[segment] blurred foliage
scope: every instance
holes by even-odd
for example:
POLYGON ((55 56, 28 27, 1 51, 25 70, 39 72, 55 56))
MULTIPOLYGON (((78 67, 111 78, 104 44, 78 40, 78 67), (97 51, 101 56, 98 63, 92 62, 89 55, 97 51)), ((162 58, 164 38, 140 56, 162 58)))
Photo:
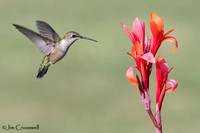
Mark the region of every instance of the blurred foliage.
MULTIPOLYGON (((142 104, 139 91, 132 86, 126 78, 125 73, 128 68, 135 65, 133 61, 126 53, 131 51, 131 42, 121 27, 120 22, 123 22, 127 27, 131 28, 132 23, 136 17, 145 21, 146 27, 146 34, 150 37, 151 33, 149 28, 150 16, 151 11, 164 18, 165 28, 166 32, 172 29, 176 29, 171 35, 177 38, 179 45, 178 51, 172 54, 173 45, 165 42, 161 47, 157 55, 162 54, 170 67, 175 66, 175 69, 170 73, 169 77, 178 81, 179 85, 176 91, 170 94, 167 94, 164 100, 162 113, 163 127, 163 131, 169 133, 180 133, 197 132, 200 130, 199 99, 199 91, 198 83, 200 78, 199 71, 200 64, 198 60, 199 54, 199 25, 200 21, 199 8, 200 1, 196 0, 189 1, 183 0, 172 0, 164 1, 154 0, 150 1, 140 0, 125 0, 121 1, 109 0, 85 0, 81 1, 63 0, 58 1, 54 0, 0 0, 0 37, 1 43, 0 54, 0 107, 0 132, 4 131, 1 127, 8 124, 12 125, 19 124, 29 126, 39 124, 40 128, 39 131, 31 130, 27 132, 53 133, 57 132, 64 133, 129 133, 134 132, 141 133, 145 132, 154 133, 155 129, 142 104), (39 50, 25 37, 15 29, 12 25, 14 23, 22 25, 36 31, 35 20, 43 20, 49 23, 61 37, 69 30, 73 30, 85 36, 98 40, 98 43, 85 40, 77 41, 69 50, 66 57, 55 65, 51 67, 44 79, 37 81, 36 74, 43 57, 39 50)), ((155 94, 154 90, 155 75, 151 74, 151 88, 152 108, 155 108, 155 94)), ((28 131, 23 129, 22 133, 28 131)))

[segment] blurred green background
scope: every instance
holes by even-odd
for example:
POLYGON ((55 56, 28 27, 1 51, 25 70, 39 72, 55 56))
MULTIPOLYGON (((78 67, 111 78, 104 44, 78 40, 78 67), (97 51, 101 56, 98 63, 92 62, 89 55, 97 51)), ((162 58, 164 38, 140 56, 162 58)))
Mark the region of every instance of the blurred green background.
MULTIPOLYGON (((170 0, 166 1, 160 0, 125 0, 121 1, 109 0, 84 0, 80 1, 66 0, 0 0, 0 42, 1 40, 0 57, 0 132, 7 132, 1 128, 3 126, 20 124, 24 126, 33 126, 39 124, 40 130, 24 130, 19 132, 42 133, 132 133, 154 133, 155 129, 142 104, 138 89, 134 88, 126 78, 125 73, 128 68, 135 65, 133 61, 125 52, 130 52, 132 43, 122 28, 119 22, 123 22, 130 30, 135 17, 145 21, 146 27, 146 35, 151 36, 149 25, 150 19, 150 13, 153 11, 162 18, 164 17, 165 31, 166 32, 172 29, 176 29, 171 35, 178 39, 179 47, 177 53, 172 53, 173 45, 165 41, 156 56, 162 54, 170 67, 175 67, 168 77, 178 81, 179 85, 177 89, 173 93, 167 94, 164 100, 162 111, 163 132, 168 133, 179 133, 198 132, 200 129, 200 106, 199 102, 200 98, 199 94, 200 92, 198 84, 200 79, 199 70, 200 65, 199 60, 199 51, 200 47, 199 42, 199 29, 200 19, 199 10, 200 1, 196 0, 189 1, 185 0, 170 0), (61 37, 68 31, 73 30, 85 36, 98 40, 98 43, 85 40, 77 41, 69 50, 66 57, 55 65, 52 66, 45 77, 42 80, 36 81, 36 74, 43 57, 39 50, 25 37, 15 29, 12 25, 14 23, 22 25, 36 31, 35 20, 43 20, 49 23, 61 37)), ((155 74, 151 75, 150 87, 152 102, 152 108, 155 113, 155 94, 154 90, 155 74)), ((9 130, 8 132, 17 132, 9 130)), ((153 72, 155 73, 155 66, 153 72)))

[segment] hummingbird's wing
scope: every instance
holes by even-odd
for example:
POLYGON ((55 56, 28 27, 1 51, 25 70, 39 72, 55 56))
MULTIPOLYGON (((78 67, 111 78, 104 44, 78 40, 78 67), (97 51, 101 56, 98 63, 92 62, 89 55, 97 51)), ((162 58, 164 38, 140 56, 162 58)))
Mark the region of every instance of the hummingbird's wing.
POLYGON ((36 24, 39 31, 41 35, 47 38, 48 38, 53 41, 56 42, 59 40, 61 40, 59 36, 49 24, 43 21, 38 20, 37 22, 36 20, 36 24))
POLYGON ((41 52, 46 55, 49 55, 54 48, 55 44, 55 43, 47 38, 44 37, 37 33, 26 28, 19 25, 13 24, 15 27, 16 28, 27 37, 30 39, 41 52))

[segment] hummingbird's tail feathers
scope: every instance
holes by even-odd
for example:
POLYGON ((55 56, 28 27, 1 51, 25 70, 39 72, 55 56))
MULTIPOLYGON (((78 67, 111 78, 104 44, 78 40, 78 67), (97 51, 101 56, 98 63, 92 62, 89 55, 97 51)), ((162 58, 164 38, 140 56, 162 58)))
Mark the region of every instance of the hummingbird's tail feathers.
POLYGON ((43 60, 41 65, 40 66, 39 71, 38 69, 37 79, 39 79, 43 78, 46 73, 47 73, 48 69, 51 64, 50 62, 49 64, 49 56, 45 56, 43 60))
POLYGON ((45 66, 40 70, 39 70, 37 75, 37 79, 39 79, 43 78, 46 73, 47 73, 49 66, 45 66))

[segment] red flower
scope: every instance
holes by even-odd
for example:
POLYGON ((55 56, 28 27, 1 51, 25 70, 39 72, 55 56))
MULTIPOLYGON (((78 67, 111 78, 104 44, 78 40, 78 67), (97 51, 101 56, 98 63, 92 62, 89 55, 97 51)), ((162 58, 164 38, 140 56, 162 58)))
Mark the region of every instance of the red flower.
POLYGON ((168 31, 165 35, 164 32, 164 26, 163 19, 160 19, 156 14, 152 12, 151 14, 151 18, 150 27, 152 34, 152 36, 149 40, 147 36, 145 38, 145 25, 143 21, 140 22, 138 18, 135 19, 132 26, 132 33, 122 22, 121 24, 123 28, 132 42, 133 44, 131 51, 131 53, 128 53, 134 60, 136 62, 136 66, 132 67, 131 67, 127 70, 126 75, 128 79, 136 88, 138 87, 140 91, 140 95, 142 96, 142 101, 149 116, 154 124, 156 128, 156 133, 162 133, 161 114, 161 110, 162 104, 165 94, 165 92, 170 92, 174 91, 177 87, 178 85, 176 81, 172 79, 168 79, 168 75, 173 68, 171 68, 168 72, 168 66, 162 56, 159 56, 156 61, 156 87, 155 85, 156 91, 156 111, 155 118, 151 110, 151 101, 149 95, 149 80, 152 68, 153 63, 155 63, 155 59, 154 57, 156 54, 160 46, 163 41, 168 41, 172 42, 175 46, 173 50, 174 53, 177 49, 178 45, 177 41, 174 37, 170 36, 168 36, 173 30, 168 31), (136 79, 133 72, 135 68, 139 70, 141 76, 141 80, 138 75, 136 75, 136 79), (167 83, 171 85, 171 87, 167 87, 167 83))
POLYGON ((150 39, 149 41, 147 37, 145 39, 145 25, 143 21, 141 23, 138 18, 136 18, 132 26, 132 33, 122 22, 121 24, 123 28, 129 37, 133 44, 132 48, 131 53, 127 53, 135 60, 137 66, 135 67, 130 67, 127 71, 126 75, 129 81, 137 88, 138 84, 139 86, 140 92, 143 93, 142 86, 146 91, 149 87, 149 75, 147 61, 153 63, 155 63, 155 60, 153 55, 150 51, 149 53, 150 47, 150 39), (139 78, 136 79, 133 73, 133 71, 136 67, 139 71, 141 75, 142 79, 142 85, 140 82, 139 78))
POLYGON ((158 16, 153 12, 151 13, 151 17, 150 28, 152 33, 151 42, 151 53, 155 56, 156 53, 160 46, 163 41, 168 41, 172 42, 175 46, 175 48, 171 51, 174 52, 177 50, 178 45, 177 41, 174 37, 170 36, 166 36, 169 35, 172 31, 173 33, 174 29, 169 31, 165 34, 164 33, 164 26, 163 19, 160 19, 159 16, 158 16))
POLYGON ((168 72, 168 66, 166 62, 163 58, 162 56, 159 56, 156 61, 156 88, 155 86, 156 90, 156 103, 159 109, 160 110, 161 110, 162 102, 166 91, 167 92, 172 92, 177 88, 178 84, 175 80, 171 79, 168 79, 168 75, 173 68, 173 66, 168 72), (166 85, 168 82, 171 86, 172 87, 167 87, 166 85))

